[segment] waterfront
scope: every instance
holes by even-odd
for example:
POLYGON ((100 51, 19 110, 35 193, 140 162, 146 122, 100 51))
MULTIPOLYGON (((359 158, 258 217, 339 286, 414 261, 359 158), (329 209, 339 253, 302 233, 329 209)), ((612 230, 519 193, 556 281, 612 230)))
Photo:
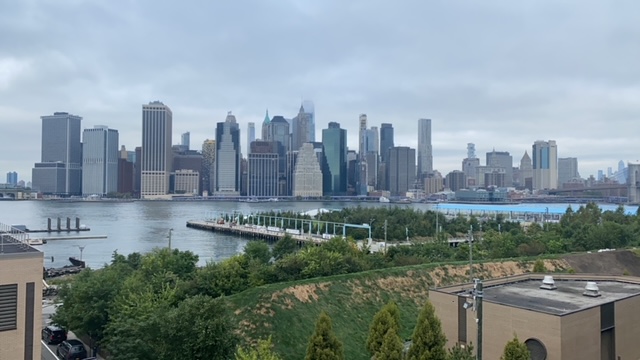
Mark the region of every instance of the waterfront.
MULTIPOLYGON (((91 231, 82 235, 107 235, 108 239, 78 240, 53 240, 39 247, 45 254, 45 264, 47 268, 68 265, 68 256, 80 257, 80 246, 84 246, 83 258, 91 268, 100 267, 111 258, 113 250, 123 254, 134 252, 147 252, 156 247, 168 246, 168 230, 172 228, 172 247, 192 251, 199 255, 201 266, 208 261, 220 261, 241 252, 247 240, 228 235, 186 228, 186 220, 200 220, 214 213, 239 211, 246 214, 274 210, 302 212, 321 208, 334 209, 356 206, 390 206, 411 207, 423 210, 434 209, 451 214, 472 212, 478 215, 500 211, 506 214, 523 212, 559 214, 564 212, 569 204, 534 204, 488 205, 442 203, 438 204, 393 204, 342 202, 276 202, 254 203, 207 201, 156 201, 110 202, 90 201, 80 202, 40 201, 2 201, 0 205, 0 222, 6 224, 22 224, 32 229, 44 229, 47 225, 47 218, 51 218, 54 225, 57 217, 63 218, 63 227, 66 223, 66 217, 79 217, 82 224, 90 227, 91 231)), ((615 210, 616 205, 600 205, 605 210, 615 210)), ((627 213, 636 213, 637 205, 626 209, 627 213)), ((50 236, 46 234, 31 234, 32 238, 50 236)), ((573 209, 577 209, 579 205, 572 204, 573 209)), ((70 232, 71 236, 80 234, 70 232)))

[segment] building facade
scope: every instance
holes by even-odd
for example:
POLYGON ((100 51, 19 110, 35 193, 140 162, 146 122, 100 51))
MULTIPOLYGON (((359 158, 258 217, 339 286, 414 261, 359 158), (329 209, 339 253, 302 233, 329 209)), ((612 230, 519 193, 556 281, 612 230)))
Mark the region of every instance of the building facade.
POLYGON ((295 151, 299 150, 302 145, 307 142, 311 142, 315 141, 311 138, 312 134, 315 138, 314 122, 313 124, 312 114, 307 112, 303 103, 300 107, 299 112, 291 121, 291 145, 290 150, 295 151))
POLYGON ((280 161, 278 151, 279 143, 275 141, 255 141, 250 144, 251 149, 247 159, 247 196, 264 197, 275 197, 279 196, 279 185, 280 161))
POLYGON ((118 191, 118 182, 119 136, 118 131, 114 129, 110 129, 106 126, 98 125, 91 129, 84 129, 83 133, 82 170, 82 192, 84 196, 93 195, 98 195, 103 196, 118 191))
POLYGON ((525 153, 521 159, 520 164, 519 174, 520 180, 520 185, 530 190, 534 189, 533 188, 533 170, 532 161, 526 150, 525 153))
POLYGON ((224 122, 218 122, 216 130, 216 138, 215 173, 216 178, 215 183, 215 194, 220 195, 239 196, 241 189, 241 159, 240 136, 240 129, 235 117, 229 112, 224 122))
POLYGON ((42 131, 41 162, 35 164, 32 174, 33 188, 43 193, 66 196, 81 194, 82 180, 82 155, 81 132, 81 117, 64 112, 56 112, 52 115, 42 116, 42 131))
POLYGON ((248 123, 247 134, 247 145, 246 145, 250 153, 250 144, 254 141, 256 140, 255 125, 255 123, 254 122, 250 122, 248 123))
POLYGON ((558 170, 557 147, 555 140, 543 141, 538 140, 532 145, 532 166, 533 190, 549 189, 558 189, 558 170))
POLYGON ((558 158, 558 187, 562 188, 564 184, 569 183, 576 179, 580 179, 578 168, 578 159, 574 157, 568 157, 566 158, 558 158))
POLYGON ((432 128, 431 119, 423 119, 418 119, 418 163, 417 168, 418 178, 422 179, 426 173, 433 171, 433 164, 432 141, 431 135, 432 133, 432 128))
POLYGON ((497 151, 494 150, 486 153, 486 166, 488 167, 499 168, 504 169, 504 181, 502 187, 509 187, 513 185, 513 159, 511 155, 507 152, 497 151))
POLYGON ((16 186, 18 183, 18 176, 17 172, 13 171, 15 172, 7 172, 6 177, 6 183, 12 185, 16 186))
POLYGON ((389 176, 388 183, 391 196, 404 196, 409 189, 412 189, 415 182, 416 166, 416 154, 414 149, 407 147, 394 147, 389 151, 388 172, 389 176))
POLYGON ((179 194, 199 194, 200 190, 200 176, 199 172, 189 169, 180 169, 174 171, 172 175, 173 177, 173 189, 174 193, 179 194))
POLYGON ((190 132, 186 132, 181 135, 181 143, 182 151, 189 151, 190 149, 190 132))
POLYGON ((300 197, 321 197, 323 194, 323 176, 317 154, 312 143, 305 143, 299 150, 295 167, 293 191, 293 196, 300 197))
POLYGON ((169 193, 172 161, 172 113, 171 109, 160 101, 154 101, 142 106, 142 122, 141 173, 141 182, 140 186, 141 198, 149 198, 162 197, 169 193))
POLYGON ((328 167, 329 174, 324 191, 324 195, 342 195, 346 194, 347 188, 347 133, 345 129, 341 129, 339 123, 334 122, 330 122, 327 129, 323 129, 322 134, 322 143, 324 148, 324 152, 328 167))
POLYGON ((207 194, 212 194, 215 190, 215 167, 216 141, 214 140, 207 139, 203 142, 202 149, 202 153, 203 159, 201 176, 202 178, 202 192, 207 191, 207 194))
POLYGON ((446 175, 446 187, 454 192, 466 188, 467 180, 466 176, 464 172, 458 170, 454 170, 446 175))
POLYGON ((380 130, 380 146, 379 150, 382 162, 385 163, 388 161, 388 151, 395 146, 394 143, 394 129, 392 124, 386 123, 382 123, 380 130))

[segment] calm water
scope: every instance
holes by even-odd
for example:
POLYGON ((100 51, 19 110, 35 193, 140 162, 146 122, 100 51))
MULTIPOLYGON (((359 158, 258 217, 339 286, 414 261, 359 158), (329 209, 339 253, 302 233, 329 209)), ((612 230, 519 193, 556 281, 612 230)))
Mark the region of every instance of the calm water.
MULTIPOLYGON (((115 251, 125 255, 132 252, 147 252, 156 247, 168 246, 168 230, 173 227, 172 246, 184 250, 189 250, 199 255, 201 264, 211 261, 220 261, 241 252, 247 240, 232 236, 186 228, 186 220, 199 220, 209 217, 212 213, 240 211, 245 214, 276 209, 284 211, 305 211, 322 208, 335 209, 359 205, 353 202, 297 202, 254 203, 220 202, 152 202, 142 201, 122 203, 90 202, 79 202, 71 203, 47 201, 0 201, 0 223, 9 224, 22 224, 32 229, 45 229, 49 216, 55 228, 56 217, 62 217, 63 228, 66 224, 66 217, 71 217, 73 227, 77 216, 81 219, 81 223, 91 228, 91 231, 79 233, 83 235, 107 235, 108 239, 86 240, 55 240, 39 247, 45 254, 45 267, 58 267, 69 264, 67 260, 69 256, 81 257, 79 246, 85 246, 82 256, 90 267, 100 267, 111 259, 111 254, 115 251)), ((471 205, 465 204, 438 204, 438 210, 451 213, 472 211, 479 213, 486 211, 498 211, 563 213, 568 208, 566 204, 471 205)), ((430 204, 397 205, 425 210, 436 207, 430 204)), ((362 206, 396 206, 393 204, 369 203, 362 206)), ((603 210, 614 210, 617 206, 603 205, 603 210)), ((637 207, 629 207, 626 212, 635 213, 637 207)), ((49 236, 45 234, 31 234, 31 237, 49 236)))

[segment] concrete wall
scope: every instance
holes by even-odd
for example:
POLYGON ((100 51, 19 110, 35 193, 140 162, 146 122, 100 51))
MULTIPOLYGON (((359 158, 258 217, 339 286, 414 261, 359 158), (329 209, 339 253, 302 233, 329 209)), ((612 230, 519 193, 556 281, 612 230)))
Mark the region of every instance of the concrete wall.
POLYGON ((13 330, 0 332, 0 359, 26 359, 41 360, 41 343, 42 303, 43 253, 39 252, 31 253, 4 254, 0 255, 0 285, 18 284, 17 329, 13 330), (32 357, 25 357, 26 284, 32 282, 34 283, 33 336, 33 342, 32 357))
POLYGON ((616 355, 621 359, 640 359, 640 348, 638 339, 640 332, 640 296, 636 296, 628 299, 621 300, 615 303, 615 327, 616 349, 616 355))

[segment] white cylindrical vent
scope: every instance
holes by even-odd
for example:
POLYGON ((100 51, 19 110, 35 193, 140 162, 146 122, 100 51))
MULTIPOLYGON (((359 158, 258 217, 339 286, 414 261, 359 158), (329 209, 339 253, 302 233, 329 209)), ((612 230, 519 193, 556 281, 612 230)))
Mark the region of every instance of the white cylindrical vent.
POLYGON ((599 288, 596 282, 590 282, 590 281, 586 283, 585 290, 582 295, 593 297, 597 297, 601 295, 599 292, 599 288))
POLYGON ((542 284, 540 287, 541 289, 552 290, 556 289, 555 282, 552 276, 550 275, 545 275, 543 279, 542 284))

